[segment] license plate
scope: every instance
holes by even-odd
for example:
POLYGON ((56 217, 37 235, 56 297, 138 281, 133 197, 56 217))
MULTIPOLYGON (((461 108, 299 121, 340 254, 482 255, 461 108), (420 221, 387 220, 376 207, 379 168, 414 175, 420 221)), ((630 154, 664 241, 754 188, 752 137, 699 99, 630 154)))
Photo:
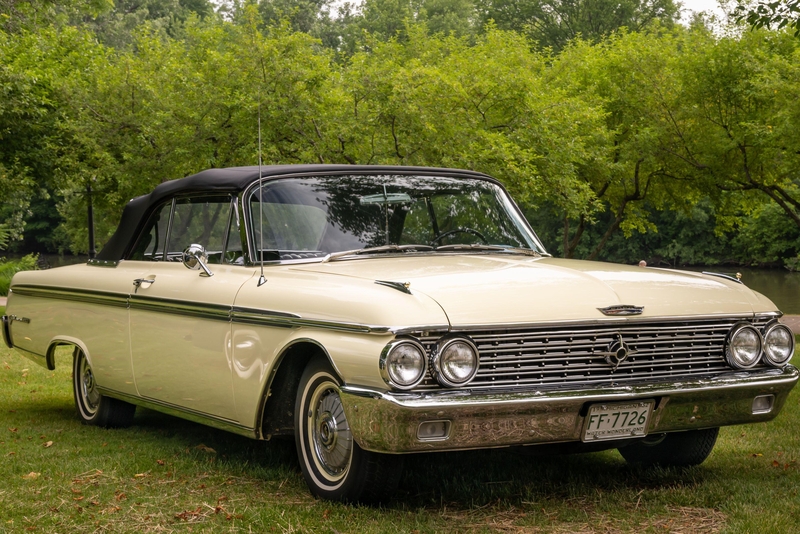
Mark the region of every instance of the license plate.
POLYGON ((621 403, 612 403, 594 404, 589 407, 584 426, 583 441, 587 442, 645 436, 647 433, 648 423, 654 403, 653 400, 621 403))

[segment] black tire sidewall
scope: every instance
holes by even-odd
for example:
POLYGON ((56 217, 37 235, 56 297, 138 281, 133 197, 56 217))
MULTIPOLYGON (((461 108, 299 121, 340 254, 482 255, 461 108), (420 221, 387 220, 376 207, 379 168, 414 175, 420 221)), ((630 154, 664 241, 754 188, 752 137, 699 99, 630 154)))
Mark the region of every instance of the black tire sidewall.
POLYGON ((73 356, 73 392, 77 415, 84 424, 96 424, 101 412, 103 401, 102 396, 98 403, 97 408, 93 414, 87 410, 84 397, 81 392, 82 387, 80 369, 82 361, 87 360, 85 355, 81 350, 76 349, 73 356))

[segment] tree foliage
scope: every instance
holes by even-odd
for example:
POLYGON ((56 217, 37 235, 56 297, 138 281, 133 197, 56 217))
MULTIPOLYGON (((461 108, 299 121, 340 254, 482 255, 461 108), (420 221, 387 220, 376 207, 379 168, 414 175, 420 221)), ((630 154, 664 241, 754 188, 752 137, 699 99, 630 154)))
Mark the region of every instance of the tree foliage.
POLYGON ((735 12, 738 22, 744 21, 754 29, 769 28, 782 29, 786 27, 794 30, 795 37, 800 36, 800 0, 777 0, 769 1, 759 0, 755 3, 739 0, 735 12))
POLYGON ((578 38, 596 42, 624 27, 632 31, 641 31, 657 20, 665 25, 671 25, 679 16, 678 7, 673 0, 477 0, 480 19, 483 24, 493 21, 499 28, 511 30, 526 34, 541 46, 549 46, 556 50, 564 48, 569 41, 578 38))
MULTIPOLYGON (((592 29, 578 30, 579 15, 560 16, 575 31, 550 40, 543 50, 531 24, 487 15, 490 9, 545 9, 543 4, 474 4, 465 0, 367 0, 360 13, 345 4, 346 18, 333 19, 327 2, 278 0, 228 4, 223 14, 211 12, 204 0, 126 0, 92 13, 85 4, 31 4, 20 12, 37 14, 0 32, 0 192, 5 200, 0 216, 14 240, 25 232, 27 247, 88 249, 85 215, 88 185, 93 189, 99 247, 110 236, 124 203, 160 183, 211 167, 256 164, 259 114, 264 163, 370 163, 449 166, 480 170, 500 178, 522 203, 554 253, 572 257, 628 259, 646 256, 673 261, 785 261, 798 257, 800 218, 798 104, 800 77, 798 43, 785 33, 763 30, 719 37, 699 27, 670 26, 672 3, 615 3, 624 17, 606 21, 591 15, 592 29), (763 228, 773 228, 781 243, 765 246, 763 228)), ((572 5, 582 14, 603 4, 586 0, 572 5)))

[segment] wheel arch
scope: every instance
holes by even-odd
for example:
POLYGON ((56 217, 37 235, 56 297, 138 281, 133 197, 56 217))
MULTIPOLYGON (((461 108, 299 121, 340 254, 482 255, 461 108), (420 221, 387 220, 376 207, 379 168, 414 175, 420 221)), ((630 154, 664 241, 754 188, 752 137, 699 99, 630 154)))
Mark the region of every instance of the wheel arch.
POLYGON ((326 358, 339 377, 341 376, 327 349, 318 341, 310 338, 299 338, 286 345, 277 357, 269 377, 262 391, 261 402, 257 417, 257 433, 261 439, 270 439, 277 436, 294 436, 294 409, 298 386, 303 372, 311 359, 315 356, 320 355, 326 358))
POLYGON ((80 350, 86 357, 91 365, 91 357, 84 343, 80 340, 76 338, 68 336, 57 336, 50 340, 45 355, 46 366, 48 370, 55 370, 55 352, 58 347, 63 346, 69 346, 74 347, 75 350, 80 350))

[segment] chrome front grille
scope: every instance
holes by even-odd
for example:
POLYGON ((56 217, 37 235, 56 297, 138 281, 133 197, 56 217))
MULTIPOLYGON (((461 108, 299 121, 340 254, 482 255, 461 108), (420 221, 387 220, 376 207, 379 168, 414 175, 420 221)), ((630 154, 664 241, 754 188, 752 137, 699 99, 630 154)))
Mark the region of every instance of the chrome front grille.
MULTIPOLYGON (((480 353, 479 371, 468 387, 472 389, 509 388, 521 386, 534 386, 549 389, 591 386, 612 386, 627 383, 712 375, 731 370, 724 357, 725 340, 733 325, 744 319, 709 320, 649 323, 639 322, 557 328, 552 327, 474 331, 466 333, 475 343, 480 353), (616 369, 608 363, 604 354, 620 336, 630 351, 627 357, 616 369)), ((420 389, 438 389, 442 387, 429 375, 420 385, 420 389)), ((437 338, 423 336, 420 340, 429 352, 435 350, 437 338)), ((761 318, 747 321, 759 328, 764 326, 771 318, 761 318)))

